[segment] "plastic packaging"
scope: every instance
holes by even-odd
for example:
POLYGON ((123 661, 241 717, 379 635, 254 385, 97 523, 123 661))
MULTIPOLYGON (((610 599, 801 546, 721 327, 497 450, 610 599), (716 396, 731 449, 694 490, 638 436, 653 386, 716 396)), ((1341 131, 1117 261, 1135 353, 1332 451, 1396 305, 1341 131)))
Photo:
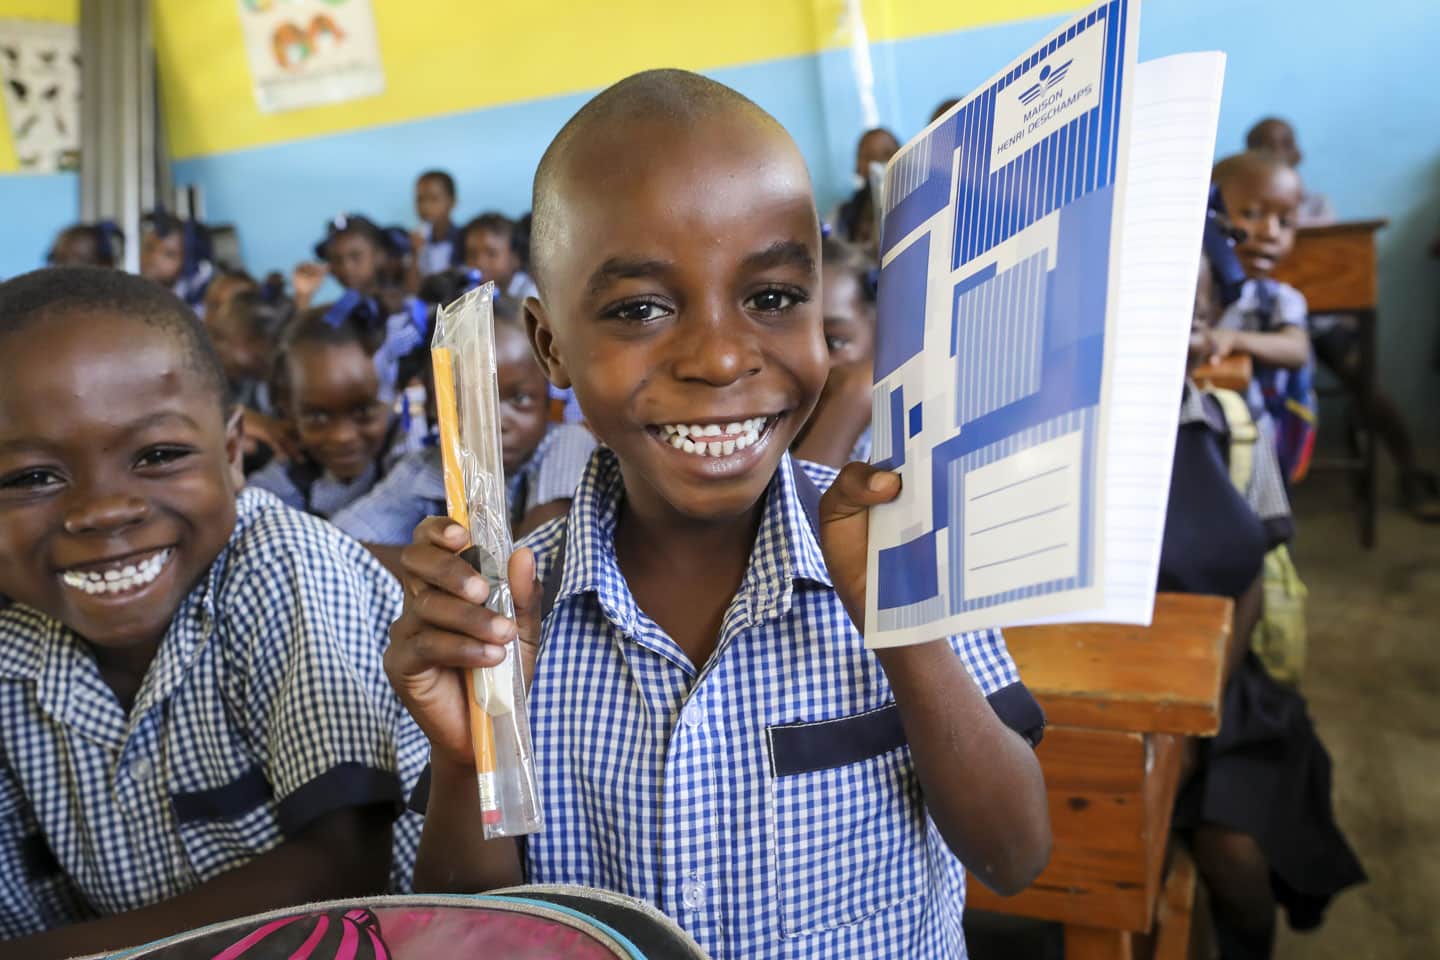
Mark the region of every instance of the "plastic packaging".
MULTIPOLYGON (((439 311, 431 347, 448 513, 469 531, 471 545, 461 554, 488 582, 490 593, 486 607, 513 620, 514 604, 505 571, 513 548, 503 466, 494 339, 493 283, 484 284, 439 311)), ((471 671, 469 712, 475 749, 478 790, 486 839, 536 833, 543 824, 534 768, 519 638, 507 645, 507 657, 500 665, 471 671)))

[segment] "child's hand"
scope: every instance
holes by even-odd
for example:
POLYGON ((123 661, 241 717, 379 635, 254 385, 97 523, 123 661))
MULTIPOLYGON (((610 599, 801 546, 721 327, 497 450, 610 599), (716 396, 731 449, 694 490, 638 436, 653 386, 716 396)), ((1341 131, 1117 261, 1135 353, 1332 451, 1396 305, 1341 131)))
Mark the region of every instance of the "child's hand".
POLYGON ((868 540, 868 508, 892 501, 901 491, 900 475, 857 462, 846 466, 822 498, 820 508, 820 545, 835 588, 857 629, 863 631, 866 588, 866 572, 868 540))
POLYGON ((1236 352, 1241 336, 1241 331, 1229 329, 1211 328, 1208 333, 1211 363, 1218 362, 1236 352))
POLYGON ((385 654, 385 668, 395 692, 432 743, 432 761, 443 760, 465 767, 474 765, 468 710, 467 676, 461 670, 498 665, 505 657, 504 645, 518 633, 522 640, 522 672, 528 686, 540 640, 540 585, 536 579, 533 553, 523 548, 512 554, 507 568, 518 624, 486 609, 483 604, 489 592, 485 579, 457 554, 469 543, 465 529, 447 518, 433 517, 422 522, 401 557, 405 598, 402 615, 390 628, 391 643, 385 654))
POLYGON ((298 264, 293 271, 291 281, 297 307, 302 309, 308 306, 329 272, 326 264, 311 261, 298 264))

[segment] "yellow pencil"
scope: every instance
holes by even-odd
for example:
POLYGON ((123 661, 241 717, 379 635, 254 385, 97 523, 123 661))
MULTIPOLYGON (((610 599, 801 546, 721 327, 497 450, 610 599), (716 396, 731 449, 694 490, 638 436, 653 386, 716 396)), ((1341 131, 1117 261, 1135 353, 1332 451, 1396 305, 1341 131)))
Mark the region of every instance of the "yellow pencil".
MULTIPOLYGON (((468 531, 469 520, 459 455, 460 448, 457 399, 452 356, 447 348, 433 348, 432 358, 447 509, 450 517, 468 531)), ((466 679, 482 821, 486 824, 498 824, 501 819, 495 781, 496 757, 492 717, 479 705, 475 687, 477 680, 475 670, 466 679)))

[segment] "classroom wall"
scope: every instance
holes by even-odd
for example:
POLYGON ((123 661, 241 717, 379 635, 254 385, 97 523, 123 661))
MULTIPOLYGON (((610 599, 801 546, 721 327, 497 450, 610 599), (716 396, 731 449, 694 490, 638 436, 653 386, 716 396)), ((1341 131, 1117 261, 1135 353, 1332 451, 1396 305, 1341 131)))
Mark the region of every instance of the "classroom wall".
MULTIPOLYGON (((4 99, 0 96, 0 227, 0 279, 41 265, 50 240, 57 231, 78 217, 78 175, 71 173, 38 175, 21 173, 5 112, 4 99)), ((0 19, 20 18, 75 24, 78 17, 78 0, 0 0, 0 19)))
MULTIPOLYGON (((155 0, 157 57, 177 181, 203 186, 210 218, 238 225, 246 258, 254 269, 285 267, 309 253, 327 218, 357 207, 385 222, 410 224, 412 176, 427 165, 450 168, 460 181, 462 214, 493 207, 516 214, 528 207, 530 174, 549 138, 590 92, 634 70, 665 64, 700 69, 754 97, 791 129, 811 165, 822 210, 849 191, 853 144, 864 124, 849 11, 862 7, 875 110, 903 138, 916 133, 937 101, 977 85, 1076 4, 1063 0, 727 0, 726 4, 561 0, 532 4, 488 3, 480 16, 471 0, 373 0, 388 85, 384 95, 352 103, 264 116, 255 108, 233 3, 155 0)), ((1145 0, 1141 56, 1220 48, 1231 57, 1219 137, 1222 152, 1240 147, 1246 127, 1262 114, 1281 113, 1296 122, 1307 157, 1301 171, 1313 188, 1329 193, 1343 217, 1389 216, 1392 224, 1382 235, 1382 374, 1428 442, 1440 441, 1440 420, 1424 415, 1440 398, 1431 364, 1440 312, 1440 264, 1425 253, 1440 225, 1440 86, 1425 82, 1432 60, 1427 44, 1440 33, 1440 5, 1431 0, 1395 0, 1359 6, 1340 0, 1145 0)), ((0 234, 0 273, 37 263, 49 234, 74 214, 72 180, 4 176, 5 144, 0 140, 0 211, 26 229, 0 234)), ((0 16, 18 7, 54 9, 50 0, 0 0, 0 16)))

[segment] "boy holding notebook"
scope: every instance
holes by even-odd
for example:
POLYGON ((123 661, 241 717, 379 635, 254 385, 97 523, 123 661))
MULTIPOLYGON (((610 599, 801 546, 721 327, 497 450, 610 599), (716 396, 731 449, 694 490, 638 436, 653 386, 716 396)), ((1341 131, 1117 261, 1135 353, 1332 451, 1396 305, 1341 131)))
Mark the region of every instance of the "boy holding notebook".
POLYGON ((808 175, 794 143, 774 120, 736 92, 690 73, 660 70, 631 77, 594 98, 557 136, 536 173, 533 255, 541 296, 525 303, 532 342, 554 385, 572 388, 601 441, 567 516, 541 527, 510 560, 515 623, 484 611, 485 582, 459 557, 465 531, 443 518, 425 521, 404 557, 407 603, 386 658, 392 683, 431 740, 433 777, 415 880, 423 888, 472 892, 518 881, 588 883, 644 898, 674 916, 714 957, 963 957, 964 864, 1001 893, 1023 889, 1048 859, 1049 827, 1042 778, 1032 750, 1044 723, 996 631, 871 653, 862 645, 867 507, 896 497, 899 478, 855 463, 841 473, 791 460, 786 452, 821 392, 829 368, 817 295, 819 233, 808 175), (494 665, 517 630, 525 643, 534 744, 547 825, 524 844, 483 840, 461 668, 494 665))

